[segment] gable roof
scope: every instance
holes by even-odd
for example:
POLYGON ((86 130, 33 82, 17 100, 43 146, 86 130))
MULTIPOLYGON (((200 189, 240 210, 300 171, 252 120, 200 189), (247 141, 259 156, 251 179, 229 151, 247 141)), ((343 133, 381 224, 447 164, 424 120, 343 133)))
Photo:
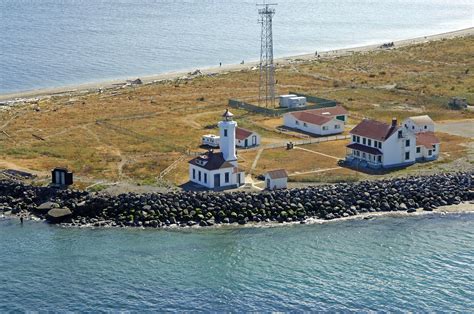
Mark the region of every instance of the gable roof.
POLYGON ((301 111, 291 112, 288 114, 292 115, 295 119, 312 124, 318 125, 322 125, 332 120, 335 116, 342 115, 347 115, 347 110, 343 107, 339 105, 335 106, 301 111))
POLYGON ((306 112, 313 114, 325 116, 329 116, 346 115, 348 114, 348 112, 344 107, 340 105, 335 105, 337 106, 320 108, 316 109, 306 110, 306 112))
POLYGON ((246 129, 241 128, 237 127, 236 130, 236 134, 235 132, 236 139, 241 140, 243 140, 249 137, 253 132, 246 129))
POLYGON ((423 146, 427 148, 431 148, 434 144, 438 144, 441 142, 440 141, 433 132, 421 132, 416 134, 416 145, 419 146, 423 146))
POLYGON ((416 123, 417 124, 425 124, 434 125, 434 123, 432 119, 427 115, 423 115, 419 116, 415 116, 407 118, 410 119, 416 123))
POLYGON ((275 170, 272 170, 267 172, 267 175, 272 179, 276 179, 287 178, 288 176, 288 175, 285 169, 279 169, 275 170))
POLYGON ((352 134, 377 140, 384 141, 389 138, 392 134, 396 132, 399 128, 398 126, 393 126, 386 123, 370 119, 364 119, 355 127, 349 132, 352 134))
POLYGON ((235 166, 230 163, 223 158, 223 154, 221 152, 217 153, 211 152, 213 151, 209 151, 204 154, 189 161, 189 163, 198 167, 208 170, 213 170, 229 168, 234 168, 235 166), (206 162, 202 164, 201 163, 201 162, 206 162))
POLYGON ((332 115, 331 117, 326 117, 318 115, 316 115, 306 111, 300 111, 298 112, 292 112, 290 113, 295 119, 312 124, 318 125, 322 125, 332 120, 333 119, 332 115))

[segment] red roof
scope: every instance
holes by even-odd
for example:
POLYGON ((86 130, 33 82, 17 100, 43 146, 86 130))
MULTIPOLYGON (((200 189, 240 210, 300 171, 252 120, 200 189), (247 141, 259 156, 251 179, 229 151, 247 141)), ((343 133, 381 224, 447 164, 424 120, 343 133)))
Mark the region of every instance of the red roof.
POLYGON ((397 126, 393 126, 389 124, 369 119, 365 119, 351 130, 350 133, 356 135, 373 139, 381 141, 385 141, 388 138, 400 128, 397 126))
POLYGON ((347 115, 349 113, 348 112, 344 107, 340 105, 335 105, 337 106, 321 108, 317 109, 308 110, 304 111, 309 113, 318 115, 327 116, 347 115))
POLYGON ((416 134, 416 145, 419 146, 423 146, 427 148, 431 148, 433 145, 441 143, 440 142, 440 141, 433 132, 422 132, 416 134))
POLYGON ((249 137, 253 132, 242 128, 237 127, 236 130, 236 139, 241 140, 243 140, 249 137))
POLYGON ((312 114, 306 111, 300 111, 298 112, 294 112, 290 113, 292 116, 298 120, 312 124, 318 125, 322 125, 328 122, 334 118, 332 116, 328 117, 312 114))
POLYGON ((347 110, 343 107, 337 104, 337 106, 322 108, 318 109, 307 110, 294 112, 289 113, 298 120, 312 124, 318 125, 322 125, 332 120, 334 116, 343 115, 347 115, 347 110))
POLYGON ((376 155, 382 155, 382 153, 380 150, 373 147, 365 146, 357 143, 353 143, 348 145, 347 144, 347 148, 360 151, 365 152, 369 154, 376 155))

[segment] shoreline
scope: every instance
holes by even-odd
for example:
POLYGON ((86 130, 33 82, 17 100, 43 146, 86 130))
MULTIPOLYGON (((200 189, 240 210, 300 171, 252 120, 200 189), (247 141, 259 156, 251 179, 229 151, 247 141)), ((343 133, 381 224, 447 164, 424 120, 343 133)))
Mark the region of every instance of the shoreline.
POLYGON ((345 183, 286 190, 266 191, 256 193, 240 192, 228 193, 204 192, 200 193, 182 192, 139 194, 130 193, 114 196, 77 190, 57 189, 53 187, 38 187, 24 184, 18 181, 4 180, 0 182, 0 214, 46 221, 67 227, 105 227, 162 228, 233 226, 238 225, 263 226, 317 223, 355 219, 371 219, 382 216, 392 215, 399 216, 462 211, 474 213, 474 191, 471 186, 472 172, 463 172, 428 176, 414 176, 376 181, 364 181, 352 184, 345 183))
MULTIPOLYGON (((132 86, 127 84, 127 80, 133 80, 138 77, 135 76, 131 78, 118 79, 69 85, 31 90, 4 93, 0 95, 0 101, 6 105, 13 105, 20 102, 29 102, 47 98, 54 96, 64 96, 68 95, 73 96, 82 95, 94 92, 109 90, 121 89, 125 86, 132 86)), ((389 49, 397 48, 450 38, 470 36, 474 35, 474 27, 473 27, 437 34, 394 41, 394 47, 389 49)), ((189 79, 195 77, 191 74, 198 69, 189 69, 191 70, 174 71, 158 74, 139 77, 143 84, 133 86, 140 86, 154 84, 164 81, 174 80, 182 78, 189 79)), ((379 47, 384 43, 375 44, 320 52, 320 59, 330 59, 338 57, 345 56, 355 53, 363 53, 380 50, 380 52, 387 49, 379 47)), ((243 64, 227 64, 220 67, 207 67, 199 69, 201 75, 219 75, 246 70, 250 70, 258 66, 258 60, 243 64)), ((279 66, 290 64, 296 62, 316 60, 314 52, 304 54, 277 58, 273 61, 279 66)))
MULTIPOLYGON (((431 215, 436 215, 440 216, 465 214, 468 215, 474 215, 474 202, 463 202, 459 204, 441 206, 430 211, 423 210, 422 208, 418 208, 415 212, 397 211, 393 211, 369 213, 363 213, 353 216, 336 218, 328 220, 310 217, 302 222, 298 221, 294 222, 262 222, 256 223, 254 222, 243 225, 241 225, 236 222, 228 224, 216 224, 212 226, 203 227, 198 225, 190 226, 182 226, 176 225, 164 226, 159 228, 143 227, 121 226, 95 226, 92 224, 73 226, 66 224, 55 224, 61 228, 97 229, 95 228, 106 229, 127 229, 134 230, 138 229, 143 230, 166 230, 170 231, 179 230, 201 230, 249 228, 268 228, 287 227, 301 225, 319 225, 331 223, 339 223, 357 220, 376 220, 382 218, 395 218, 418 217, 423 217, 431 215)), ((20 216, 9 213, 3 213, 0 220, 19 220, 20 216)), ((40 222, 47 223, 47 220, 39 218, 34 215, 28 215, 24 221, 40 222)))

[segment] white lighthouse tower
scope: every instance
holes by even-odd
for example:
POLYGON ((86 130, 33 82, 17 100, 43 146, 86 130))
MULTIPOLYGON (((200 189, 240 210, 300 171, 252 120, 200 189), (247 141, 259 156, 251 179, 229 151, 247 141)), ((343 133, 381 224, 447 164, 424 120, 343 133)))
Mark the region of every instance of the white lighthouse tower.
POLYGON ((218 123, 220 131, 220 149, 222 153, 225 160, 237 166, 237 161, 235 141, 235 135, 237 124, 236 122, 232 120, 233 114, 227 109, 223 115, 224 119, 218 123))

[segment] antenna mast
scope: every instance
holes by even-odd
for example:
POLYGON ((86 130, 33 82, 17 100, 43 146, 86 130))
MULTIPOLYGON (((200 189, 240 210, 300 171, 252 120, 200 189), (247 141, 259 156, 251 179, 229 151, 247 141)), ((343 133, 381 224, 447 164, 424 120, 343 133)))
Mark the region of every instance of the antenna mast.
POLYGON ((266 107, 270 106, 275 108, 275 69, 273 61, 273 45, 272 22, 273 17, 275 13, 275 9, 271 7, 278 5, 276 3, 270 4, 265 2, 257 5, 263 7, 257 10, 260 16, 259 21, 261 25, 261 39, 260 62, 259 67, 260 71, 259 88, 259 105, 263 105, 264 102, 266 107))

